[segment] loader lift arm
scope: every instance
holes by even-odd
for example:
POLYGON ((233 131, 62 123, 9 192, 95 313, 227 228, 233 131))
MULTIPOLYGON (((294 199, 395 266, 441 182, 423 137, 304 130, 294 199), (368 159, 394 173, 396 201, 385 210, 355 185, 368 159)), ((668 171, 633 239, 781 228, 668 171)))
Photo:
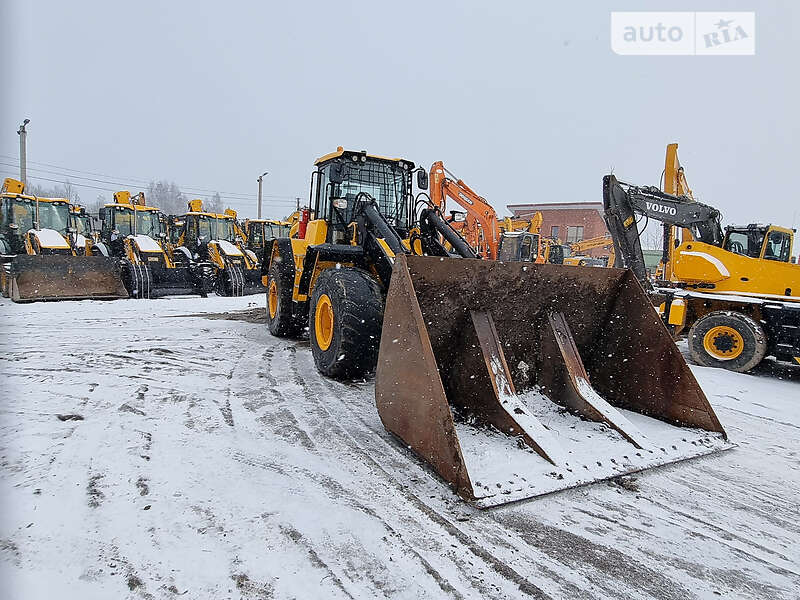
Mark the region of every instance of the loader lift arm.
POLYGON ((686 196, 677 197, 663 192, 654 187, 638 187, 618 181, 614 175, 606 175, 603 180, 604 219, 614 241, 616 260, 615 267, 629 267, 645 287, 650 287, 636 224, 636 214, 651 218, 666 224, 689 229, 697 241, 721 247, 724 235, 720 223, 721 215, 718 210, 710 206, 696 202, 686 196))

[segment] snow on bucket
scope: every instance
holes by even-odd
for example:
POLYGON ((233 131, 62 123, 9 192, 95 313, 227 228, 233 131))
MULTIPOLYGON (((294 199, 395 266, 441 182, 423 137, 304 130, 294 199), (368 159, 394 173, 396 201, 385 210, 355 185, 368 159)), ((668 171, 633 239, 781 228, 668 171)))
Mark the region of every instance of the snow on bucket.
POLYGON ((723 428, 683 358, 637 281, 628 270, 398 255, 387 296, 376 379, 376 403, 383 425, 426 461, 464 497, 483 507, 502 504, 729 448, 723 428))

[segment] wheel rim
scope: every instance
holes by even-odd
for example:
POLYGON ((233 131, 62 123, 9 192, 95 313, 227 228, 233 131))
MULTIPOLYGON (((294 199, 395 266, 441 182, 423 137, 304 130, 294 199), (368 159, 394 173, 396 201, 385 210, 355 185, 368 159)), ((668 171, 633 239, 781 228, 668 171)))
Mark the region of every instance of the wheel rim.
POLYGON ((326 351, 330 346, 333 336, 333 325, 334 317, 332 305, 330 298, 326 295, 322 294, 317 301, 315 312, 315 337, 317 345, 321 350, 326 351))
POLYGON ((744 349, 744 341, 742 335, 734 328, 727 326, 717 326, 710 329, 705 335, 703 339, 703 345, 706 352, 711 356, 719 360, 732 360, 740 356, 744 349))
POLYGON ((269 285, 268 298, 268 304, 269 316, 274 319, 277 313, 278 303, 278 291, 276 281, 272 280, 269 285))

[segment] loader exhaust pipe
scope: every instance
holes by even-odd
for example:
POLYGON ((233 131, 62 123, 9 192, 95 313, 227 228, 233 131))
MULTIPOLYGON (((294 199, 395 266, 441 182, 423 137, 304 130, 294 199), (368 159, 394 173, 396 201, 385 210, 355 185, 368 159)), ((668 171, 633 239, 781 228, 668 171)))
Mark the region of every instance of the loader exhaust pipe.
POLYGON ((397 256, 387 297, 376 377, 376 405, 385 427, 425 460, 464 497, 481 508, 523 499, 728 448, 725 432, 686 363, 632 273, 626 270, 412 256, 397 256))

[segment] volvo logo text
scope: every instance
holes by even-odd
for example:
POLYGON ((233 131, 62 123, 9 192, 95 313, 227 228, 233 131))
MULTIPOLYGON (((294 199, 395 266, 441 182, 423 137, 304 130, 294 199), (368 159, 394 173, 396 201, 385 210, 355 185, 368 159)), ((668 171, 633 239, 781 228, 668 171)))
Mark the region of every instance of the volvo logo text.
POLYGON ((646 202, 647 209, 654 212, 659 213, 671 215, 676 215, 676 208, 652 202, 646 202))

